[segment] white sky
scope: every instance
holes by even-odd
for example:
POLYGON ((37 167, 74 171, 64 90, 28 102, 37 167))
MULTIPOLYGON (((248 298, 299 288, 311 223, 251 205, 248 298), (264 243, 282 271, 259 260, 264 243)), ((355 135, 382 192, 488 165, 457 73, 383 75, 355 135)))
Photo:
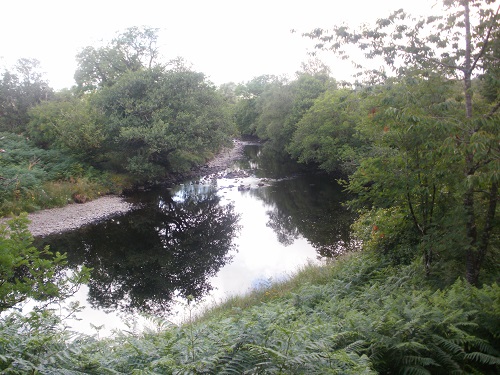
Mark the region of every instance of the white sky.
MULTIPOLYGON (((266 0, 241 1, 237 0, 137 0, 2 0, 0 7, 3 16, 0 25, 0 66, 11 67, 17 59, 25 57, 38 59, 52 87, 58 89, 72 86, 76 66, 75 55, 85 46, 98 44, 100 40, 108 41, 119 32, 131 26, 146 26, 159 28, 161 32, 159 41, 165 62, 180 55, 193 65, 194 69, 204 72, 215 85, 227 82, 245 82, 263 74, 290 75, 299 70, 301 62, 308 61, 307 51, 314 43, 300 35, 317 27, 327 28, 343 22, 355 25, 365 22, 372 23, 400 7, 415 15, 433 14, 432 6, 439 0, 342 0, 266 0), (293 35, 291 29, 298 30, 293 35)), ((326 57, 323 62, 333 65, 333 77, 347 80, 349 65, 339 65, 331 54, 326 57)))

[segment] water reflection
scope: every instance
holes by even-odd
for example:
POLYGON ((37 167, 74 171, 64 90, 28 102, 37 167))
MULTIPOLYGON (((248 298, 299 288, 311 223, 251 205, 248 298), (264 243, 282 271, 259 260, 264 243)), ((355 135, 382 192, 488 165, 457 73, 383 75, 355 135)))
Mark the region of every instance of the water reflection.
POLYGON ((350 225, 354 216, 352 212, 342 205, 346 197, 340 185, 331 177, 319 174, 295 176, 295 178, 276 181, 269 187, 265 189, 253 189, 249 193, 266 202, 269 208, 267 212, 268 218, 267 226, 273 229, 279 242, 286 246, 290 245, 301 236, 307 239, 310 244, 316 249, 319 257, 332 258, 343 253, 351 247, 350 225))
POLYGON ((222 205, 213 188, 205 187, 201 193, 193 196, 187 192, 184 196, 176 195, 175 201, 167 191, 150 193, 148 197, 141 199, 144 203, 142 208, 123 216, 62 235, 47 237, 39 240, 37 245, 50 244, 51 249, 68 253, 68 261, 73 268, 83 264, 92 269, 91 279, 89 284, 88 301, 93 307, 100 307, 106 310, 143 311, 159 314, 168 314, 174 297, 178 295, 185 297, 191 295, 199 299, 212 289, 208 279, 215 275, 231 258, 236 250, 233 240, 239 230, 238 217, 231 204, 222 205))
POLYGON ((276 179, 286 178, 300 174, 307 173, 310 168, 281 155, 277 155, 257 144, 246 145, 244 150, 245 158, 237 162, 237 168, 245 170, 250 170, 254 173, 256 177, 276 179))
POLYGON ((311 174, 304 167, 288 161, 274 159, 258 146, 251 145, 245 148, 245 158, 228 172, 200 179, 204 184, 190 183, 176 187, 173 191, 159 190, 141 194, 129 198, 142 207, 122 216, 60 235, 38 239, 37 247, 47 244, 55 251, 67 252, 71 267, 78 267, 83 264, 93 269, 87 293, 83 296, 93 308, 109 311, 144 312, 167 315, 171 312, 176 313, 174 301, 190 295, 217 302, 231 295, 244 293, 271 279, 278 280, 314 258, 335 257, 350 245, 349 227, 353 216, 341 203, 347 198, 334 179, 325 175, 311 174))

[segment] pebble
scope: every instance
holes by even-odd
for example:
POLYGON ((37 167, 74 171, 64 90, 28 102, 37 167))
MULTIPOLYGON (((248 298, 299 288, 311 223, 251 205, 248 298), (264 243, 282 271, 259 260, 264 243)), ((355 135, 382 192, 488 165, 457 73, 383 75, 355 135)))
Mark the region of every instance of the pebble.
MULTIPOLYGON (((62 207, 43 210, 28 214, 28 218, 30 221, 28 228, 34 237, 41 237, 74 229, 113 216, 130 211, 134 206, 130 203, 126 202, 123 197, 115 196, 106 196, 81 204, 75 203, 62 207)), ((9 219, 1 219, 1 223, 9 219)))
MULTIPOLYGON (((28 214, 28 218, 30 221, 28 228, 34 237, 40 237, 75 229, 85 225, 127 212, 133 209, 133 205, 125 201, 124 197, 114 196, 106 196, 81 204, 75 203, 59 208, 46 209, 28 214)), ((222 171, 229 166, 230 163, 241 156, 245 142, 234 140, 232 147, 221 152, 207 164, 207 169, 213 171, 222 171)), ((4 218, 0 218, 0 225, 8 219, 4 218)))

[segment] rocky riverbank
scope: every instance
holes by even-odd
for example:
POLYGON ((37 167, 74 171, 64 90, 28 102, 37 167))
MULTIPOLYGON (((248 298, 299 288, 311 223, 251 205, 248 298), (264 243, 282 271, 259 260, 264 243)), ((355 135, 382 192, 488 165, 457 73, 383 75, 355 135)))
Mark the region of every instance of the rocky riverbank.
POLYGON ((62 207, 43 210, 29 214, 27 218, 31 221, 28 228, 34 236, 45 236, 50 234, 62 232, 78 228, 84 225, 126 212, 133 209, 133 205, 125 201, 124 197, 116 196, 106 196, 81 204, 75 203, 62 207))
POLYGON ((188 180, 192 180, 197 179, 211 175, 214 175, 225 171, 233 162, 241 157, 243 153, 244 146, 248 144, 255 144, 255 142, 250 142, 238 140, 235 139, 232 146, 224 149, 215 156, 214 158, 204 165, 198 167, 188 172, 170 177, 163 181, 163 184, 167 186, 173 186, 188 180))
MULTIPOLYGON (((35 236, 45 236, 70 230, 117 215, 130 211, 135 207, 132 204, 127 202, 124 197, 116 196, 106 196, 81 204, 74 203, 63 207, 43 210, 29 214, 28 218, 31 222, 29 225, 30 232, 35 236)), ((205 165, 193 171, 183 178, 199 177, 220 172, 227 168, 237 159, 242 155, 243 149, 246 142, 234 140, 233 147, 228 148, 219 153, 215 158, 205 165)), ((1 223, 7 219, 0 219, 1 223)))

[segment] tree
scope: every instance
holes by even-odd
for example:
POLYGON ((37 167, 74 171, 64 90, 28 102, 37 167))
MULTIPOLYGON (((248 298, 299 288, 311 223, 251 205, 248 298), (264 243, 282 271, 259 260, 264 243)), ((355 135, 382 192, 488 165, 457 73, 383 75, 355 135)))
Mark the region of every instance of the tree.
MULTIPOLYGON (((402 79, 391 80, 381 87, 376 88, 366 100, 367 109, 358 130, 363 138, 372 139, 372 149, 362 158, 359 168, 350 176, 349 189, 357 194, 356 202, 373 208, 373 236, 386 251, 389 244, 394 248, 411 247, 414 257, 417 252, 423 256, 426 271, 429 275, 437 253, 450 257, 464 239, 460 230, 460 221, 456 218, 461 216, 462 211, 456 211, 460 206, 460 198, 455 189, 460 182, 460 170, 456 156, 443 146, 448 136, 449 125, 442 121, 436 121, 437 117, 452 118, 460 104, 452 99, 457 92, 457 85, 438 76, 424 80, 409 76, 402 79), (396 222, 397 217, 409 223, 396 222), (392 219, 383 213, 391 213, 392 219)), ((399 254, 393 259, 410 258, 411 254, 399 254)))
POLYGON ((24 132, 29 119, 28 110, 42 101, 51 99, 53 95, 53 91, 48 85, 40 71, 40 64, 38 60, 24 58, 18 60, 13 70, 4 72, 0 81, 0 131, 6 131, 18 133, 24 132))
POLYGON ((227 143, 233 133, 232 124, 225 110, 225 102, 213 85, 207 82, 203 74, 189 70, 173 70, 165 71, 160 67, 124 74, 115 84, 100 91, 95 98, 95 103, 107 118, 106 127, 107 141, 110 148, 117 153, 123 167, 140 179, 149 180, 162 177, 171 172, 183 172, 201 163, 227 143))
POLYGON ((246 135, 256 135, 257 119, 260 113, 260 107, 262 104, 261 96, 270 87, 280 81, 278 77, 271 75, 262 75, 255 78, 245 84, 240 84, 235 90, 238 100, 234 109, 234 116, 236 124, 241 134, 246 135))
POLYGON ((82 51, 77 54, 78 67, 74 77, 78 88, 82 92, 92 91, 98 88, 111 86, 117 81, 120 76, 129 71, 138 71, 142 69, 149 69, 157 65, 157 59, 159 56, 159 50, 156 44, 158 37, 158 29, 145 27, 140 28, 136 27, 132 27, 127 29, 111 41, 109 45, 103 47, 97 48, 91 46, 85 47, 82 51))
POLYGON ((58 252, 54 254, 49 251, 47 246, 42 251, 32 246, 33 238, 27 228, 28 220, 25 215, 9 221, 5 224, 0 225, 0 312, 4 311, 29 298, 39 301, 49 302, 66 298, 71 295, 78 289, 79 285, 87 281, 88 271, 85 267, 69 276, 65 274, 66 257, 58 252))
POLYGON ((77 97, 69 92, 61 92, 56 94, 55 100, 43 102, 29 110, 30 120, 28 131, 31 139, 38 145, 45 148, 57 148, 69 151, 73 154, 90 161, 95 160, 100 152, 102 144, 105 139, 103 124, 104 120, 96 108, 92 106, 91 100, 90 96, 77 97))
POLYGON ((466 234, 465 253, 466 277, 471 284, 479 283, 479 272, 484 263, 495 227, 495 218, 497 209, 500 160, 498 125, 500 102, 497 97, 488 103, 475 95, 473 80, 481 71, 492 74, 497 63, 495 57, 496 36, 499 32, 499 8, 494 0, 444 0, 443 4, 445 11, 444 15, 418 19, 410 17, 402 10, 398 10, 385 19, 379 19, 373 28, 366 26, 357 31, 345 26, 338 26, 329 31, 317 29, 305 35, 319 41, 317 48, 331 50, 344 58, 348 58, 345 46, 353 45, 364 51, 367 58, 381 58, 389 69, 401 76, 416 68, 424 78, 432 74, 438 73, 450 80, 460 80, 462 84, 462 111, 453 113, 453 119, 434 118, 433 122, 447 125, 449 137, 443 142, 451 154, 462 156, 456 163, 460 166, 462 179, 453 187, 462 195, 462 209, 466 218, 464 228, 466 234))
POLYGON ((297 73, 296 79, 292 81, 281 80, 267 84, 265 90, 261 92, 256 104, 258 114, 255 120, 256 128, 255 132, 262 139, 269 140, 265 146, 285 155, 287 155, 290 142, 298 122, 306 112, 313 104, 316 98, 330 87, 335 86, 335 84, 325 72, 321 71, 319 73, 313 74, 301 72, 297 73))
POLYGON ((345 89, 329 90, 319 97, 312 106, 297 123, 297 127, 289 146, 289 150, 292 156, 302 163, 316 163, 322 169, 328 172, 339 172, 350 173, 354 171, 362 155, 363 141, 356 137, 357 125, 361 120, 362 95, 352 90, 345 89))

